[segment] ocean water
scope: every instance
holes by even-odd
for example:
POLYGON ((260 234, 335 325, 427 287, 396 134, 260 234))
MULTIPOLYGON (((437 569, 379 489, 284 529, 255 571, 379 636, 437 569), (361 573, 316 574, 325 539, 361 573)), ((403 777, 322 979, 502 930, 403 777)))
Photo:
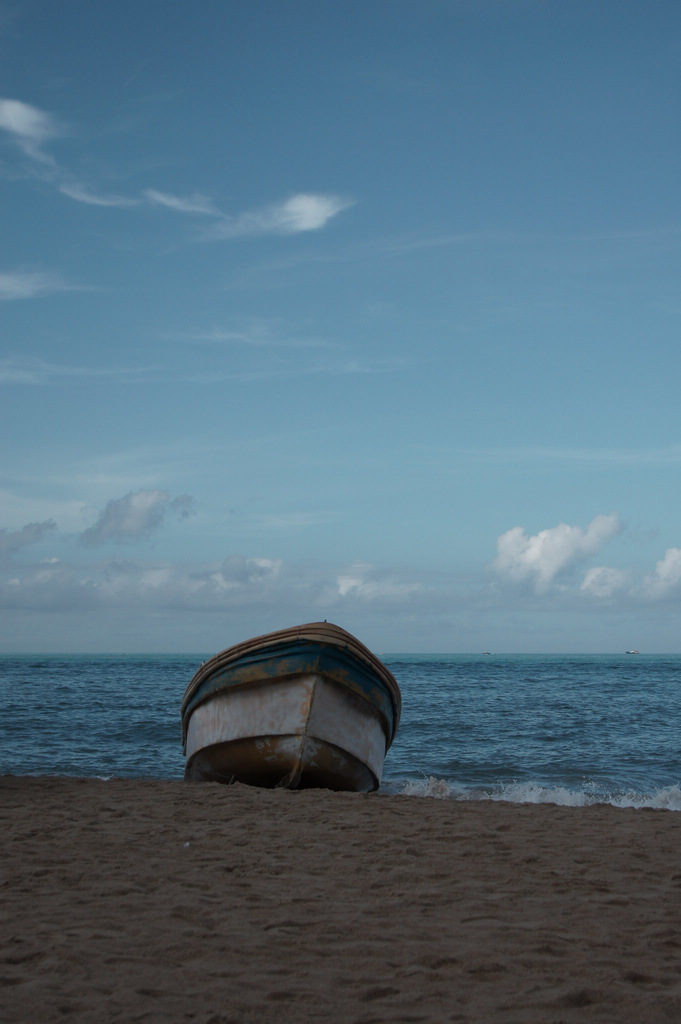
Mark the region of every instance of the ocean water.
MULTIPOLYGON (((620 655, 591 656, 543 655, 381 655, 400 685, 403 699, 402 721, 385 763, 381 791, 453 799, 483 799, 582 805, 604 801, 619 806, 681 809, 681 656, 620 655)), ((0 774, 181 779, 183 774, 180 714, 181 696, 204 656, 0 656, 0 774)))

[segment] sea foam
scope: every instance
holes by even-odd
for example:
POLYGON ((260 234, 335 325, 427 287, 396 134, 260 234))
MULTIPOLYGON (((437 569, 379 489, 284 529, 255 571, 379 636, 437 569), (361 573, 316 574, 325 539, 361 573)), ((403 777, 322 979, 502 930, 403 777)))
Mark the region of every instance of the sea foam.
POLYGON ((463 787, 442 778, 432 776, 421 779, 409 779, 402 784, 389 787, 391 792, 409 796, 466 801, 483 800, 527 804, 551 804, 569 807, 581 807, 605 804, 620 808, 651 809, 681 811, 681 787, 677 785, 661 788, 649 794, 632 791, 624 793, 609 793, 600 791, 591 783, 580 789, 572 789, 562 786, 551 787, 532 782, 515 782, 487 788, 463 787))

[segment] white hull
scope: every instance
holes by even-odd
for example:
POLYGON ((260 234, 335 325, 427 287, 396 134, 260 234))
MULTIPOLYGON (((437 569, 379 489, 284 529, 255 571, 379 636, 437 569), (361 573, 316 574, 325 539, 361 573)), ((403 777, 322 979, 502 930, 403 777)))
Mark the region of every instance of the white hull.
POLYGON ((243 781, 258 785, 317 786, 340 789, 373 790, 380 784, 386 748, 386 736, 379 715, 367 701, 320 674, 303 674, 220 691, 194 709, 187 727, 185 777, 190 780, 243 781))

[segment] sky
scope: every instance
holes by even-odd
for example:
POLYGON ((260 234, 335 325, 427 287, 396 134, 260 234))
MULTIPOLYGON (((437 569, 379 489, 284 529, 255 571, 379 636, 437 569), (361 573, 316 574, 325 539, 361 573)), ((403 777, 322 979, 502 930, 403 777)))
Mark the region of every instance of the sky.
POLYGON ((681 616, 681 246, 681 6, 668 0, 191 0, 0 0, 0 652, 214 652, 246 638, 297 623, 326 619, 346 627, 376 652, 679 652, 681 616))

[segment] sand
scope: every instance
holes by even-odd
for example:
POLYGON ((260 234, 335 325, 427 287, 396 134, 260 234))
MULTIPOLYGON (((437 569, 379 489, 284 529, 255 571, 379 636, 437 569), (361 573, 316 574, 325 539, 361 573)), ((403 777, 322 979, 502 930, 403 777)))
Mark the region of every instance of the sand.
POLYGON ((4 1022, 192 1022, 208 1024, 332 1022, 359 1024, 410 1022, 652 1022, 681 1020, 681 813, 607 808, 569 808, 428 799, 415 797, 256 790, 241 786, 124 780, 105 781, 0 777, 0 1020, 4 1022))

